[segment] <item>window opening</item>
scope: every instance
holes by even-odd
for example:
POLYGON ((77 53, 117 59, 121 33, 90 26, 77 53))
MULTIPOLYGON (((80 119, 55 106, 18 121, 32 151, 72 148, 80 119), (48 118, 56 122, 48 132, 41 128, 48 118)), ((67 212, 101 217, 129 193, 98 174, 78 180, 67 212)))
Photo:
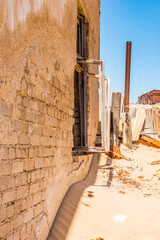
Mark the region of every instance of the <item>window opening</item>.
MULTIPOLYGON (((74 99, 75 97, 74 104, 74 117, 75 121, 74 126, 74 146, 87 146, 87 73, 86 69, 83 69, 83 64, 78 62, 75 68, 74 85, 74 99)), ((86 27, 85 18, 86 17, 79 13, 77 15, 77 61, 80 60, 86 60, 86 27)))
POLYGON ((85 18, 82 14, 78 13, 77 18, 77 62, 75 67, 74 86, 74 117, 75 121, 74 126, 74 146, 73 153, 79 154, 85 154, 101 152, 109 152, 110 148, 110 106, 110 78, 104 76, 104 62, 99 60, 87 60, 87 54, 86 27, 85 18), (88 146, 87 141, 87 76, 88 79, 95 78, 99 79, 100 83, 100 109, 101 115, 100 113, 101 125, 101 143, 102 147, 88 146), (99 64, 99 74, 88 73, 88 64, 99 64))

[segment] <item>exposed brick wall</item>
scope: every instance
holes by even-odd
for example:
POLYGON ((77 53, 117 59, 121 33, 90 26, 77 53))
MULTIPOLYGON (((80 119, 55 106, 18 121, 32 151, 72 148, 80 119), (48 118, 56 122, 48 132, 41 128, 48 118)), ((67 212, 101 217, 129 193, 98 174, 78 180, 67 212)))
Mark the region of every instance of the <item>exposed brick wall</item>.
MULTIPOLYGON (((0 37, 0 239, 5 239, 9 240, 14 239, 46 239, 47 235, 59 206, 67 190, 71 184, 84 178, 89 168, 92 157, 92 155, 73 158, 72 154, 73 140, 73 128, 74 120, 73 116, 74 102, 74 65, 76 61, 76 38, 77 16, 77 1, 66 0, 64 7, 60 12, 60 6, 55 5, 55 10, 59 11, 57 15, 51 16, 50 7, 51 1, 46 1, 47 5, 43 4, 37 12, 32 11, 33 3, 34 0, 30 0, 31 6, 31 10, 26 17, 24 22, 16 22, 14 29, 10 29, 6 16, 5 0, 0 1, 0 29, 2 29, 0 37)), ((81 0, 80 3, 89 23, 89 58, 99 58, 99 0, 94 0, 90 2, 81 0)), ((98 83, 94 78, 88 81, 88 133, 90 145, 94 145, 98 123, 98 83)), ((97 68, 91 66, 90 71, 96 72, 97 68)))

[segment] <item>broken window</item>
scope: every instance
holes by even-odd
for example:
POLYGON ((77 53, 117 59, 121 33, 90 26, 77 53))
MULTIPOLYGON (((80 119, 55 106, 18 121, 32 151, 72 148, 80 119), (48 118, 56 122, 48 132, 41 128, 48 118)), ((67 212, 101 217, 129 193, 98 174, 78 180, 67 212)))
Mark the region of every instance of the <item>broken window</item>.
POLYGON ((104 62, 99 60, 87 60, 87 48, 88 50, 87 42, 87 38, 88 26, 86 23, 85 18, 82 14, 78 13, 77 18, 77 62, 75 67, 74 86, 74 117, 75 121, 73 130, 74 136, 74 147, 73 151, 76 155, 80 153, 85 154, 101 152, 108 152, 109 150, 110 138, 109 133, 110 133, 109 96, 110 87, 109 83, 110 79, 104 76, 104 62), (87 139, 87 77, 91 79, 93 78, 100 79, 100 91, 101 107, 100 105, 101 111, 101 147, 88 146, 87 139), (99 69, 100 74, 88 73, 88 64, 95 64, 100 66, 99 69))
MULTIPOLYGON (((85 69, 83 69, 83 64, 79 63, 78 62, 75 68, 74 85, 74 117, 75 121, 74 126, 74 146, 87 146, 87 73, 85 69)), ((82 14, 78 13, 77 18, 77 63, 79 59, 80 60, 86 60, 86 55, 87 57, 86 50, 86 27, 85 18, 82 14)))

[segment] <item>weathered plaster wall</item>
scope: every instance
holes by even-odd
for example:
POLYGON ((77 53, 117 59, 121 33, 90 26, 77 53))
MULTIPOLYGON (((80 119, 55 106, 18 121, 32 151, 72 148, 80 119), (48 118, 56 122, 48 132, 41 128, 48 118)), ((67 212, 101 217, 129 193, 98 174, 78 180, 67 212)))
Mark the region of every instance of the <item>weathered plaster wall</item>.
POLYGON ((14 31, 18 25, 19 24, 23 23, 27 20, 27 16, 31 13, 35 13, 36 14, 41 10, 42 10, 44 6, 46 7, 50 17, 52 18, 56 18, 57 21, 61 23, 62 22, 63 14, 64 9, 66 0, 58 0, 60 1, 54 0, 33 0, 35 1, 29 0, 16 0, 18 1, 12 0, 0 0, 1 9, 2 7, 3 9, 3 13, 2 11, 1 16, 3 24, 8 26, 11 31, 14 31))
MULTIPOLYGON (((71 184, 84 178, 90 165, 92 155, 73 158, 72 154, 73 140, 72 130, 74 121, 73 117, 74 99, 74 65, 76 61, 76 48, 77 4, 77 0, 0 0, 0 239, 46 239, 47 235, 59 206, 67 190, 71 184)), ((99 0, 88 1, 80 0, 79 5, 86 16, 89 23, 89 58, 99 58, 99 0)), ((98 83, 94 78, 88 81, 88 96, 89 100, 88 109, 88 127, 89 141, 90 145, 94 144, 98 121, 98 83)), ((97 68, 91 67, 90 71, 96 72, 97 68)))

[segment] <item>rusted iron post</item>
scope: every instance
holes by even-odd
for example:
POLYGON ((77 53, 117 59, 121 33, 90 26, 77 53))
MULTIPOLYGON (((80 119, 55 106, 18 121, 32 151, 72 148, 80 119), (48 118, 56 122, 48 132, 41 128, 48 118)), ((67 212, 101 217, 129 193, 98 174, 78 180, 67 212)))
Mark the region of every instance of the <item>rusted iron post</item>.
POLYGON ((125 78, 125 87, 124 104, 124 111, 123 128, 123 144, 125 144, 128 148, 132 148, 132 132, 131 117, 129 111, 129 100, 130 82, 130 74, 131 56, 131 42, 126 42, 126 61, 125 78))
POLYGON ((130 73, 131 57, 131 46, 132 42, 126 42, 126 62, 125 77, 125 89, 124 104, 124 112, 129 112, 129 99, 130 83, 130 73))

